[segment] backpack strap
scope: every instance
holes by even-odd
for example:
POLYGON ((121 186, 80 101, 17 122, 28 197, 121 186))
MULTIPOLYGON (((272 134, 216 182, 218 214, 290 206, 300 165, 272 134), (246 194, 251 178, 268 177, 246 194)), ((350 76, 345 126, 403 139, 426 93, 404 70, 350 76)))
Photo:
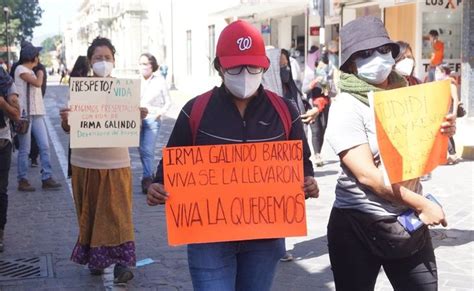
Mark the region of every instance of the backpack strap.
MULTIPOLYGON (((193 145, 195 145, 198 130, 203 114, 212 95, 214 89, 213 89, 203 94, 198 96, 192 106, 190 114, 189 122, 191 130, 192 135, 193 145)), ((289 137, 292 123, 291 115, 287 105, 282 98, 275 93, 266 89, 265 92, 273 106, 277 112, 283 124, 286 138, 288 141, 289 137)))
POLYGON ((198 96, 192 106, 189 119, 190 129, 191 127, 192 138, 193 144, 194 146, 196 142, 196 138, 199 126, 204 112, 211 97, 214 90, 214 89, 211 90, 206 92, 198 96))
POLYGON ((292 122, 291 115, 289 109, 287 105, 284 101, 282 97, 279 96, 275 93, 269 90, 265 90, 265 92, 268 97, 268 98, 279 115, 284 127, 285 135, 285 136, 287 140, 289 139, 292 122))

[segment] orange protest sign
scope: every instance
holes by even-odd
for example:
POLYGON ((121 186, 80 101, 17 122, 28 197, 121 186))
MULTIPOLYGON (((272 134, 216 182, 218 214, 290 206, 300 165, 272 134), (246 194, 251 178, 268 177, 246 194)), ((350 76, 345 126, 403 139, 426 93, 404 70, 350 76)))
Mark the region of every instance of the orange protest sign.
POLYGON ((166 148, 163 151, 164 175, 165 187, 170 196, 166 204, 166 215, 169 245, 197 243, 300 236, 306 235, 305 197, 301 187, 304 179, 301 141, 286 141, 284 142, 254 143, 166 148))
POLYGON ((419 177, 430 172, 438 165, 446 162, 448 138, 440 133, 440 126, 448 111, 451 101, 450 80, 430 83, 374 93, 372 104, 374 109, 377 139, 382 161, 391 184, 419 177))

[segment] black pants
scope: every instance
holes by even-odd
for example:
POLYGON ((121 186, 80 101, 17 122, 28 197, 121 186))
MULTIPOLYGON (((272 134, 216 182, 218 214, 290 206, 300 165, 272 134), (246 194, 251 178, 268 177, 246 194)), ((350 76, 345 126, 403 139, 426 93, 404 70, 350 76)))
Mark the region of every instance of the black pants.
POLYGON ((394 289, 397 290, 437 291, 437 273, 436 262, 431 240, 427 241, 423 249, 411 256, 406 258, 389 260, 378 257, 371 253, 368 248, 356 235, 347 216, 333 207, 328 224, 328 246, 330 259, 336 287, 336 290, 365 291, 374 290, 377 277, 382 266, 394 289))
POLYGON ((450 137, 448 143, 448 152, 450 155, 454 155, 456 154, 455 143, 454 138, 452 137, 450 137))
POLYGON ((36 160, 38 158, 39 154, 39 148, 37 144, 36 139, 34 136, 33 132, 31 132, 31 142, 29 158, 32 160, 36 160))
POLYGON ((4 229, 7 221, 8 198, 7 189, 8 188, 9 172, 11 163, 12 147, 12 143, 7 140, 0 139, 0 229, 4 229))
POLYGON ((319 113, 314 123, 310 123, 310 127, 312 135, 312 143, 314 150, 315 153, 317 154, 321 153, 321 151, 323 144, 324 140, 324 136, 328 121, 329 108, 330 106, 331 105, 327 104, 322 112, 319 113))

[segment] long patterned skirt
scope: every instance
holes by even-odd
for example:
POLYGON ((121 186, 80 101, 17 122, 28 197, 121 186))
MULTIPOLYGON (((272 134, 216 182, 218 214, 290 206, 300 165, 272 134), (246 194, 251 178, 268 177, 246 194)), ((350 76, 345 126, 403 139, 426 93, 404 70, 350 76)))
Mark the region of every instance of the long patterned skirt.
POLYGON ((116 263, 128 266, 135 266, 136 261, 133 224, 132 217, 132 188, 131 171, 130 167, 115 169, 89 169, 72 166, 72 186, 79 226, 79 237, 70 259, 79 264, 88 264, 89 268, 102 269, 116 263))

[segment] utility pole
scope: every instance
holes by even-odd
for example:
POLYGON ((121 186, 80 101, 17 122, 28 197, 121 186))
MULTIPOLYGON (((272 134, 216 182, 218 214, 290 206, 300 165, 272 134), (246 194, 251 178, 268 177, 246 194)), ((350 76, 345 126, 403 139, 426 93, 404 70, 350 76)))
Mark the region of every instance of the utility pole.
POLYGON ((321 50, 322 48, 325 44, 325 0, 319 0, 319 7, 318 7, 320 19, 320 36, 319 34, 320 42, 320 46, 321 50))
POLYGON ((170 90, 177 90, 176 85, 175 87, 174 72, 175 72, 174 67, 174 45, 173 36, 174 32, 173 25, 174 20, 173 5, 173 0, 171 0, 171 69, 172 67, 171 83, 170 90))

